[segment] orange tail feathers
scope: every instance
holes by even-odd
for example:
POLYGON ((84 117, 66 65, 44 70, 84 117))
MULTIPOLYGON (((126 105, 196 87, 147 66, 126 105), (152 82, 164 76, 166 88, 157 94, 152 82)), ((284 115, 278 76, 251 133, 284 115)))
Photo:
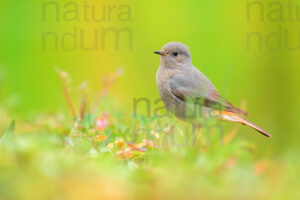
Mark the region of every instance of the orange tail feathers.
POLYGON ((268 137, 272 137, 272 135, 263 129, 259 127, 251 122, 236 114, 236 113, 225 111, 215 111, 215 115, 216 113, 222 120, 234 122, 242 124, 248 126, 264 135, 268 137))

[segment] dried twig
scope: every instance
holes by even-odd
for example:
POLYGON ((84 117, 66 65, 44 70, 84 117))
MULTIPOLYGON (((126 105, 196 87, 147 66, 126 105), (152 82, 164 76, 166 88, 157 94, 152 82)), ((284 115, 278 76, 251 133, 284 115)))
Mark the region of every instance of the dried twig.
POLYGON ((67 76, 67 73, 61 70, 57 69, 58 72, 60 77, 62 86, 66 101, 70 110, 71 110, 71 112, 74 118, 77 118, 76 112, 73 105, 69 92, 69 90, 67 86, 66 80, 67 76))
POLYGON ((103 77, 102 80, 102 84, 103 82, 104 87, 99 94, 92 108, 91 113, 94 113, 99 104, 102 99, 107 93, 109 89, 114 83, 116 79, 117 78, 122 75, 124 69, 120 68, 114 72, 107 77, 103 77))
POLYGON ((80 110, 80 118, 83 119, 85 115, 87 108, 87 91, 86 93, 87 87, 87 82, 83 82, 79 88, 82 92, 82 96, 80 110))

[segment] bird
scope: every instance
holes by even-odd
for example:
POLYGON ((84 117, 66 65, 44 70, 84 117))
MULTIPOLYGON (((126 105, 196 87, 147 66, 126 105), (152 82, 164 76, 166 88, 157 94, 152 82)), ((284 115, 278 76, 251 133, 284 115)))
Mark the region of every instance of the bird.
POLYGON ((263 129, 244 118, 249 115, 248 113, 234 106, 219 94, 216 88, 210 80, 192 64, 191 54, 188 46, 180 42, 169 42, 162 47, 160 51, 154 51, 154 53, 160 55, 160 65, 156 73, 156 82, 161 99, 168 112, 171 113, 181 120, 193 123, 197 123, 201 121, 200 119, 206 119, 210 117, 217 117, 218 119, 242 124, 247 126, 268 137, 272 137, 272 135, 263 129))

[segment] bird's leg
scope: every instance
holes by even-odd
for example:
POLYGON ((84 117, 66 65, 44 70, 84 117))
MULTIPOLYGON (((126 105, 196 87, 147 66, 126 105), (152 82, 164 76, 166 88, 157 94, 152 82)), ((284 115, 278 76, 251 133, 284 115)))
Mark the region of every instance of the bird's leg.
POLYGON ((192 124, 192 145, 195 146, 197 145, 197 141, 199 137, 201 128, 201 125, 199 123, 196 123, 192 124))

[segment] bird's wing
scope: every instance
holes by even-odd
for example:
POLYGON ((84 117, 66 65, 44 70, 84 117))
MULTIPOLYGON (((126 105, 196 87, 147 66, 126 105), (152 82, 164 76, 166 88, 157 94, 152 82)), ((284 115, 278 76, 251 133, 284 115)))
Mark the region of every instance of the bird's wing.
POLYGON ((169 86, 171 94, 181 101, 191 102, 203 105, 203 106, 219 110, 224 110, 241 114, 247 115, 247 113, 235 107, 229 102, 225 99, 221 97, 214 86, 210 81, 205 75, 198 71, 193 71, 192 73, 186 72, 186 74, 177 74, 173 75, 169 81, 169 86))

